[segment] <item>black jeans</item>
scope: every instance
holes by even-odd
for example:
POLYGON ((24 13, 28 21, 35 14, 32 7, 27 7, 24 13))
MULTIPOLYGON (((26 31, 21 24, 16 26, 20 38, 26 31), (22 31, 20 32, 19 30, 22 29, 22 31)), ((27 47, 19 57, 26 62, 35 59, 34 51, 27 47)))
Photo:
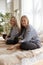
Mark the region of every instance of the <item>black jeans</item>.
POLYGON ((8 45, 12 45, 13 43, 13 45, 18 43, 18 38, 13 39, 15 40, 11 40, 11 39, 6 41, 7 46, 8 45))
POLYGON ((36 49, 41 47, 36 45, 38 44, 36 44, 31 42, 32 43, 27 42, 23 42, 22 44, 21 42, 20 48, 23 50, 31 50, 36 49))

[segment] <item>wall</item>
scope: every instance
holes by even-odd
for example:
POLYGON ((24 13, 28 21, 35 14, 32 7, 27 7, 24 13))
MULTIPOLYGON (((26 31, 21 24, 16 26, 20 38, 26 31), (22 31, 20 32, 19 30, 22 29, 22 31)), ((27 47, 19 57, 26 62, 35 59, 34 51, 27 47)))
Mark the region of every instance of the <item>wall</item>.
POLYGON ((6 0, 0 0, 0 12, 5 13, 6 11, 6 0))
POLYGON ((29 22, 32 26, 33 24, 33 26, 38 32, 43 31, 43 0, 21 0, 21 17, 23 15, 27 15, 27 17, 29 18, 29 22))

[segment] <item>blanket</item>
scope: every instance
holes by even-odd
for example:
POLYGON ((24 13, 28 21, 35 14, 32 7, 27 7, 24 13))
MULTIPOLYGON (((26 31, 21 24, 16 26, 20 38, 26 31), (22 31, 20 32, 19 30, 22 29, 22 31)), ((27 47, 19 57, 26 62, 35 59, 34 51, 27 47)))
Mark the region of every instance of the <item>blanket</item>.
MULTIPOLYGON (((43 46, 42 47, 34 50, 23 51, 23 50, 21 50, 19 47, 20 44, 17 44, 15 45, 13 50, 7 50, 8 47, 10 47, 11 45, 7 45, 5 44, 5 41, 2 41, 2 40, 0 41, 0 65, 37 65, 38 63, 41 64, 42 61, 43 61, 43 46), (40 63, 39 62, 40 62, 40 63)), ((43 64, 43 63, 42 64, 43 64)))
MULTIPOLYGON (((35 61, 34 56, 36 58, 38 55, 40 57, 39 55, 42 54, 41 56, 43 55, 42 52, 43 54, 43 47, 42 47, 38 49, 32 50, 24 51, 18 48, 19 44, 15 45, 14 49, 12 50, 7 50, 7 48, 11 45, 1 44, 0 45, 0 65, 21 65, 25 64, 25 65, 29 64, 28 65, 31 63, 30 59, 33 60, 35 61), (32 59, 32 58, 33 58, 34 59, 32 59), (26 64, 26 63, 27 63, 28 64, 26 64)), ((32 64, 35 64, 37 62, 32 62, 32 64)), ((38 60, 39 60, 39 59, 38 58, 38 60)), ((41 58, 41 60, 42 60, 42 59, 41 58)))

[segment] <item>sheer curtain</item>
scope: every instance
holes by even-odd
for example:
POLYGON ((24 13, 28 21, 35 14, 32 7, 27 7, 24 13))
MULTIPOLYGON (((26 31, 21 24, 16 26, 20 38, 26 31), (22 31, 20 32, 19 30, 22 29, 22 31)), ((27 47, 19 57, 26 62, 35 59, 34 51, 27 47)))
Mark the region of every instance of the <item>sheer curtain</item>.
POLYGON ((42 31, 41 32, 43 31, 43 0, 22 0, 21 3, 21 14, 23 15, 27 15, 29 19, 30 23, 37 31, 38 32, 42 31))

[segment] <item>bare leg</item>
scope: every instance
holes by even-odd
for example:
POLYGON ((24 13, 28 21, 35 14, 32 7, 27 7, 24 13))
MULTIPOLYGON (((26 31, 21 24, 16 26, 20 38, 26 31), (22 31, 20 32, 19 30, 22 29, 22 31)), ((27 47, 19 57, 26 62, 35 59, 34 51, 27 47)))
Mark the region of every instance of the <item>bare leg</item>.
POLYGON ((7 50, 11 50, 15 48, 14 47, 16 46, 12 45, 11 46, 7 48, 7 50))
POLYGON ((12 45, 8 48, 6 49, 8 50, 12 50, 18 48, 16 49, 20 49, 20 44, 16 43, 18 44, 12 45))

